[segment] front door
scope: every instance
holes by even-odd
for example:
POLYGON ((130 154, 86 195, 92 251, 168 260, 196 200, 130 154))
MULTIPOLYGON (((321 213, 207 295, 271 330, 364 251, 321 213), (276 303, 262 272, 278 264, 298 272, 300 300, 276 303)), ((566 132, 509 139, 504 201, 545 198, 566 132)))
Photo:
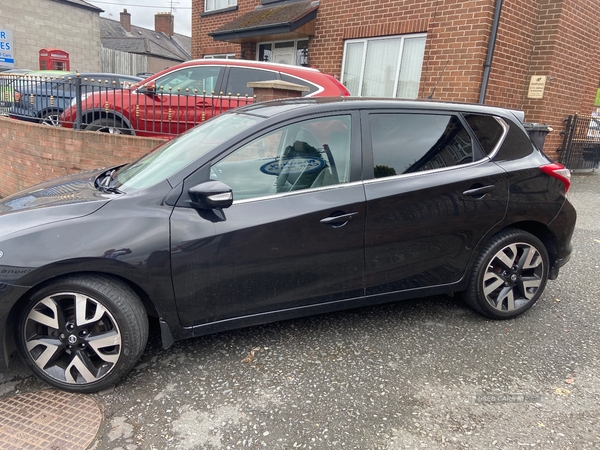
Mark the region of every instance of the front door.
POLYGON ((272 56, 272 62, 283 64, 296 65, 296 58, 295 41, 290 41, 288 42, 279 42, 274 44, 274 48, 272 56))
POLYGON ((171 221, 173 278, 178 310, 183 326, 189 326, 358 297, 364 294, 364 240, 365 198, 362 183, 351 183, 351 152, 360 150, 352 147, 350 138, 353 122, 351 115, 338 115, 298 122, 278 128, 240 147, 211 166, 211 178, 229 185, 234 192, 234 204, 220 213, 199 212, 188 208, 175 208, 171 221))
POLYGON ((140 131, 142 135, 177 135, 182 133, 197 124, 207 120, 223 110, 218 96, 214 98, 213 93, 221 79, 224 69, 218 66, 203 65, 185 67, 155 79, 155 91, 143 94, 138 94, 138 105, 130 105, 137 110, 132 112, 131 117, 135 117, 134 128, 140 131))

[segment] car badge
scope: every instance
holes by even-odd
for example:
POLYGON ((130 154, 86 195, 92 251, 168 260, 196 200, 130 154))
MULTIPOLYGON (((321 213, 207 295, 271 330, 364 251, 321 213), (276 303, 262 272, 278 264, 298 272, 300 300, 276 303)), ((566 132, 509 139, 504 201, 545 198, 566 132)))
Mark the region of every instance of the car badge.
POLYGON ((1 259, 4 254, 3 251, 0 250, 0 257, 1 259))

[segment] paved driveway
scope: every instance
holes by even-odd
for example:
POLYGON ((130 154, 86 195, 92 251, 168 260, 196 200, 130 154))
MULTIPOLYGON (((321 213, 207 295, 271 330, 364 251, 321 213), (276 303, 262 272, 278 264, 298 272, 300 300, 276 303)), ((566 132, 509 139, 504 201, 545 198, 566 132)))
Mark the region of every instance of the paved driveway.
MULTIPOLYGON (((219 334, 177 343, 170 350, 161 349, 158 333, 153 333, 147 350, 135 370, 115 388, 92 396, 105 415, 94 448, 219 449, 249 448, 272 449, 403 449, 522 448, 600 449, 600 287, 600 173, 575 175, 570 196, 579 213, 573 258, 556 281, 549 282, 544 298, 520 319, 500 322, 489 320, 469 310, 458 298, 434 297, 319 316, 219 334)), ((45 388, 19 366, 2 375, 0 393, 3 397, 45 388)))

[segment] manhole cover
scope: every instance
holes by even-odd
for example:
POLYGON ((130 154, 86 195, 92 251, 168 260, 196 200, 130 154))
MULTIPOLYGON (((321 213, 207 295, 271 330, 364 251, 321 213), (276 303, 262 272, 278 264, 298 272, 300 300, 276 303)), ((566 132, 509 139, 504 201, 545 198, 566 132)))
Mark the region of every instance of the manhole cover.
POLYGON ((49 449, 53 450, 80 449, 86 449, 95 437, 101 423, 102 415, 96 403, 88 396, 52 390, 23 394, 0 401, 0 449, 49 449))

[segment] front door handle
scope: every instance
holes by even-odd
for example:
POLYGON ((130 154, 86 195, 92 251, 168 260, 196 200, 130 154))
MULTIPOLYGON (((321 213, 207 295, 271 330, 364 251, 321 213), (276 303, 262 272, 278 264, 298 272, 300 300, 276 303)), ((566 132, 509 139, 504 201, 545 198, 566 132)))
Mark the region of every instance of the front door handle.
POLYGON ((483 198, 484 195, 494 190, 495 189, 495 185, 486 185, 488 186, 484 186, 474 187, 470 189, 463 192, 463 195, 470 196, 478 198, 483 198))
POLYGON ((340 227, 344 225, 355 216, 359 212, 350 212, 352 213, 347 213, 335 216, 331 216, 320 220, 320 223, 327 225, 330 225, 334 227, 340 227))

